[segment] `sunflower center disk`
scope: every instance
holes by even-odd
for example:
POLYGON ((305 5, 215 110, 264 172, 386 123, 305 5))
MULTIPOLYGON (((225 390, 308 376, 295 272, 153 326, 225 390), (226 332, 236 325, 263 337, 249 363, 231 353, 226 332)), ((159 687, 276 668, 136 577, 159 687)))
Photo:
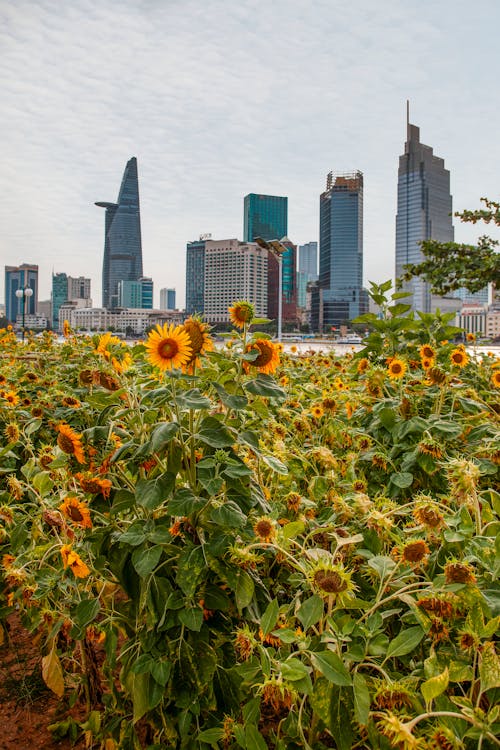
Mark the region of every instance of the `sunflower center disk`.
POLYGON ((273 352, 268 346, 258 344, 257 346, 260 352, 259 356, 251 364, 256 367, 261 367, 266 365, 272 360, 273 352))
POLYGON ((63 434, 59 434, 58 439, 57 437, 57 442, 62 451, 68 454, 71 454, 75 452, 75 447, 73 441, 67 436, 63 434))
POLYGON ((167 339, 162 342, 158 348, 158 352, 160 356, 166 359, 170 359, 174 357, 179 352, 179 348, 176 342, 172 339, 167 339))

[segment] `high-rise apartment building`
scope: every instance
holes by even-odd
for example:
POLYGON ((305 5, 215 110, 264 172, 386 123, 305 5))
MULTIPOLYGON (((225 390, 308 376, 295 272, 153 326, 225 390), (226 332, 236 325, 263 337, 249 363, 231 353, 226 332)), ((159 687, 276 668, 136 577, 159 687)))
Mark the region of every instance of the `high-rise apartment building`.
POLYGON ((138 281, 142 276, 142 249, 138 182, 137 159, 133 156, 127 163, 122 180, 117 203, 99 202, 95 204, 106 209, 105 220, 105 239, 102 278, 102 291, 103 307, 108 308, 118 307, 118 281, 138 281))
POLYGON ((160 291, 160 310, 176 310, 176 292, 175 288, 161 288, 160 291))
POLYGON ((259 317, 267 315, 268 275, 268 251, 253 243, 247 243, 234 239, 216 241, 208 239, 205 243, 204 268, 204 299, 203 310, 205 319, 211 323, 224 322, 229 321, 228 307, 237 300, 244 299, 254 305, 255 315, 259 317))
POLYGON ((67 299, 69 300, 84 299, 89 301, 91 307, 91 279, 83 276, 75 277, 67 276, 67 299))
POLYGON ((38 265, 32 264, 23 264, 19 266, 5 266, 5 313, 7 320, 11 323, 15 323, 18 315, 22 315, 24 302, 25 307, 24 311, 26 315, 33 315, 37 312, 38 294, 38 265), (17 290, 29 288, 33 291, 33 295, 19 298, 15 295, 17 290))
POLYGON ((204 234, 199 240, 187 243, 186 250, 186 299, 185 303, 186 313, 189 315, 204 313, 205 266, 205 252, 206 240, 204 234))
MULTIPOLYGON (((442 242, 452 242, 454 238, 454 231, 452 223, 452 197, 450 193, 450 174, 444 165, 444 160, 434 155, 432 148, 421 143, 419 128, 407 122, 407 140, 405 144, 405 153, 399 157, 398 184, 398 200, 396 222, 396 279, 402 278, 406 264, 419 264, 423 259, 420 244, 421 240, 432 239, 442 242)), ((404 282, 402 288, 413 295, 407 299, 413 310, 424 312, 431 312, 431 298, 429 286, 421 277, 415 277, 408 282, 404 282)))
POLYGON ((312 297, 312 325, 314 330, 326 332, 347 324, 366 310, 366 294, 362 288, 363 268, 363 174, 359 170, 351 173, 335 174, 331 171, 327 177, 326 189, 320 196, 319 278, 312 297))
POLYGON ((251 193, 244 197, 244 242, 252 242, 255 238, 260 237, 267 241, 275 239, 280 240, 287 235, 288 229, 287 219, 288 205, 288 197, 255 194, 251 193))

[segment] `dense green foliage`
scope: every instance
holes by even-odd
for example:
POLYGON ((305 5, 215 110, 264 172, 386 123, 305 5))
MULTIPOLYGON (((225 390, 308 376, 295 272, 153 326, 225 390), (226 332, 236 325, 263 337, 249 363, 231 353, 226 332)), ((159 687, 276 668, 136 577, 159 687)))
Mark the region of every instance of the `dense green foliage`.
POLYGON ((382 319, 367 317, 373 328, 362 352, 284 354, 275 375, 258 372, 249 326, 203 358, 203 366, 190 375, 174 370, 161 373, 149 364, 142 343, 130 350, 111 337, 69 337, 59 346, 50 335, 21 344, 8 331, 0 335, 0 429, 5 438, 0 461, 0 619, 17 612, 40 642, 44 680, 55 693, 87 702, 88 719, 82 726, 68 718, 52 728, 58 736, 85 731, 89 747, 126 750, 172 748, 237 750, 352 748, 490 748, 499 746, 500 663, 495 640, 500 616, 500 495, 498 491, 500 361, 448 342, 456 332, 446 316, 407 317, 407 305, 385 285, 372 287, 372 296, 385 312, 382 319))

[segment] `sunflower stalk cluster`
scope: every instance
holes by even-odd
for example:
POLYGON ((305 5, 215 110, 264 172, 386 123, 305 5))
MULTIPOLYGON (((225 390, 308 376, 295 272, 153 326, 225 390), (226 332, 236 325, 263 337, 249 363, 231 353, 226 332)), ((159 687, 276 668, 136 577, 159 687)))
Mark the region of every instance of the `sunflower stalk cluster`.
POLYGON ((40 668, 47 687, 63 700, 80 701, 87 721, 64 718, 53 730, 109 750, 173 747, 180 750, 351 749, 498 747, 500 664, 498 652, 500 495, 498 491, 500 362, 494 355, 455 345, 446 315, 410 317, 400 292, 389 297, 389 285, 373 286, 372 295, 385 312, 384 318, 364 321, 373 328, 362 351, 337 357, 333 352, 288 352, 258 329, 252 305, 237 300, 228 311, 235 330, 230 340, 216 347, 207 324, 199 317, 155 328, 143 343, 130 347, 112 335, 85 337, 68 330, 61 345, 50 334, 20 343, 7 331, 0 332, 0 429, 4 437, 0 458, 0 618, 6 623, 21 622, 40 643, 40 668))

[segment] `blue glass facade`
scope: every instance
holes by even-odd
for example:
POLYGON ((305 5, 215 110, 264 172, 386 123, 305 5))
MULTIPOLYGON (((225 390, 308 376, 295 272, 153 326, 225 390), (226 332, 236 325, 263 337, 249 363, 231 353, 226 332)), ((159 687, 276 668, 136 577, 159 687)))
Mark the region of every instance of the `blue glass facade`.
POLYGON ((200 240, 188 243, 186 247, 186 314, 192 315, 197 313, 204 314, 205 267, 205 240, 200 240))
POLYGON ((287 235, 288 228, 287 224, 288 198, 277 196, 253 194, 248 194, 244 199, 244 242, 252 242, 256 237, 260 237, 267 241, 275 239, 280 240, 287 235))
POLYGON ((326 331, 348 323, 365 311, 365 296, 362 289, 363 267, 363 174, 358 171, 353 173, 336 175, 329 173, 327 180, 327 189, 320 197, 320 240, 319 263, 319 281, 312 298, 312 323, 314 330, 326 331))
POLYGON ((122 308, 145 309, 153 309, 153 282, 151 278, 144 277, 136 281, 122 280, 118 282, 118 306, 122 308))
MULTIPOLYGON (((398 203, 396 221, 396 279, 401 277, 407 264, 420 263, 423 259, 420 242, 426 239, 434 239, 444 243, 454 241, 454 232, 452 222, 452 197, 450 193, 450 173, 445 168, 443 159, 434 156, 432 148, 420 143, 419 128, 408 123, 405 153, 399 158, 398 183, 398 203)), ((412 293, 407 302, 412 304, 412 309, 429 313, 431 309, 431 297, 428 285, 422 278, 417 277, 403 284, 403 289, 412 293)))
POLYGON ((68 278, 66 273, 52 273, 52 293, 51 297, 52 307, 52 327, 56 332, 59 328, 59 309, 68 299, 68 278))
POLYGON ((106 209, 105 222, 105 239, 102 281, 102 306, 106 308, 113 308, 118 306, 118 281, 138 281, 142 276, 142 251, 137 163, 137 159, 133 156, 128 162, 125 169, 120 189, 117 203, 97 202, 96 205, 106 209))
POLYGON ((8 321, 13 324, 16 323, 17 316, 22 314, 23 298, 19 299, 16 295, 16 290, 28 287, 32 289, 33 293, 31 297, 24 297, 26 315, 33 315, 36 313, 38 298, 38 265, 23 264, 20 266, 5 266, 5 314, 8 321))

